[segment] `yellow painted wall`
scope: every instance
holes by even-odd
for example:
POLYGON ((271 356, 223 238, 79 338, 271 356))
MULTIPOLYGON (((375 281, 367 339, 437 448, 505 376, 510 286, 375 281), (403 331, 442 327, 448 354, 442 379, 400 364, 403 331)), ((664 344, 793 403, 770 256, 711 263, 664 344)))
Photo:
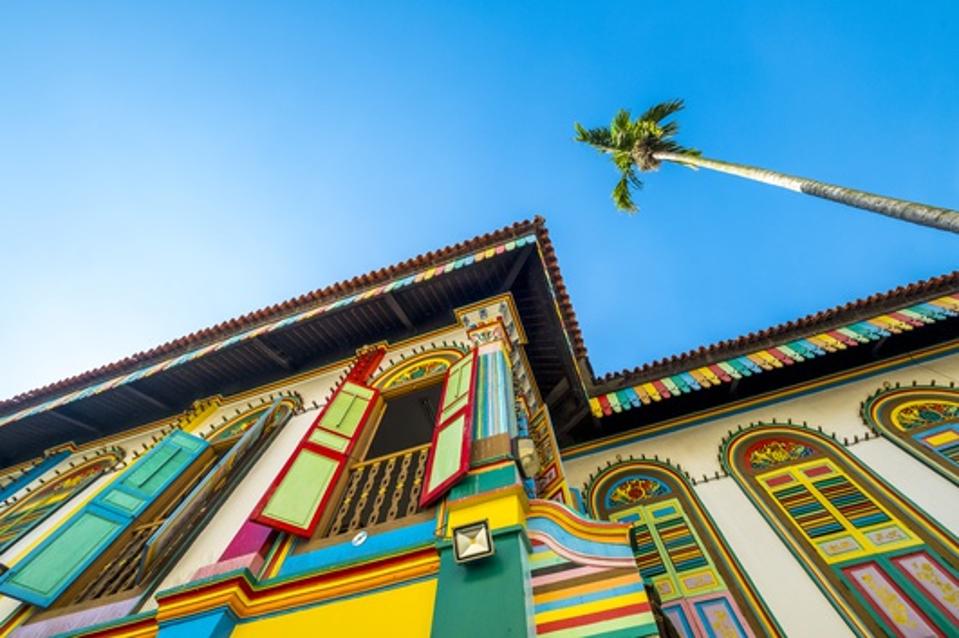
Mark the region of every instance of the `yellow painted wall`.
POLYGON ((386 636, 401 638, 424 638, 430 635, 432 618, 437 584, 436 579, 432 579, 363 596, 359 596, 311 608, 238 625, 231 635, 236 638, 267 636, 271 638, 320 635, 361 637, 386 636))

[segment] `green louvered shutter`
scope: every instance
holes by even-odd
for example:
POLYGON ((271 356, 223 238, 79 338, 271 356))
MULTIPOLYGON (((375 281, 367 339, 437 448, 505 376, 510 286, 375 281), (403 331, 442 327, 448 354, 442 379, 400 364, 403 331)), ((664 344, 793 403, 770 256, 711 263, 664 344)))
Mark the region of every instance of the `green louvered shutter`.
POLYGON ((125 472, 120 475, 78 512, 64 522, 38 546, 0 578, 0 593, 44 608, 49 606, 125 531, 198 459, 209 446, 204 440, 176 429, 125 472))
POLYGON ((476 352, 472 351, 453 365, 447 372, 425 473, 425 482, 420 498, 420 507, 427 507, 445 494, 469 470, 471 444, 475 377, 476 371, 476 352))
POLYGON ((251 518, 258 523, 308 538, 314 532, 326 505, 330 500, 341 476, 350 462, 354 450, 363 437, 364 428, 382 404, 379 391, 347 380, 337 390, 300 443, 255 509, 251 518))

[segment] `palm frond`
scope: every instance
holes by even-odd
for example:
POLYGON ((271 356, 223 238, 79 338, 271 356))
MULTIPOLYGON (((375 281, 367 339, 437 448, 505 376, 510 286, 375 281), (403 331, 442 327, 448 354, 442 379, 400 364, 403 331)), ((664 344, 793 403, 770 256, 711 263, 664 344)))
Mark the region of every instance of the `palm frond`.
POLYGON ((611 134, 608 128, 599 128, 587 129, 577 122, 574 126, 577 134, 575 140, 581 142, 588 144, 596 148, 602 152, 609 152, 613 149, 612 138, 611 134))
POLYGON ((629 176, 624 174, 613 189, 612 198, 617 208, 626 212, 634 213, 638 210, 633 200, 630 188, 631 184, 629 176))
POLYGON ((672 100, 656 104, 651 107, 638 118, 640 120, 646 120, 658 123, 673 114, 683 110, 684 106, 684 102, 681 98, 672 100))

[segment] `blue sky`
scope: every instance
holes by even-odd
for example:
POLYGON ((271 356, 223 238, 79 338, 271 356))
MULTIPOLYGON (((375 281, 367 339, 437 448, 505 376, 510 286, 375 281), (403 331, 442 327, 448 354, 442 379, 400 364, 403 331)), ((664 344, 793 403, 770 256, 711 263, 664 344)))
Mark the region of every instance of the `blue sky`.
POLYGON ((959 6, 951 2, 656 3, 440 2, 401 3, 51 3, 17 2, 0 6, 0 274, 2 285, 0 396, 5 397, 71 375, 250 310, 540 213, 546 217, 597 373, 630 367, 959 267, 959 238, 731 177, 668 167, 649 177, 634 217, 615 212, 608 195, 617 176, 604 158, 572 142, 572 122, 601 125, 621 106, 640 110, 657 100, 686 98, 681 140, 714 156, 959 209, 959 6))

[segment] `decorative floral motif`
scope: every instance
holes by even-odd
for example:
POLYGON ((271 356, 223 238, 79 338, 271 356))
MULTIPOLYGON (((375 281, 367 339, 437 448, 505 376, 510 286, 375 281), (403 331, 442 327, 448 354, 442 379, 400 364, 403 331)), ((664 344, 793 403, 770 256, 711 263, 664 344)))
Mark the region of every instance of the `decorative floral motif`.
POLYGON ((653 478, 640 475, 635 475, 618 481, 608 492, 606 498, 606 507, 613 507, 632 504, 667 494, 671 491, 664 483, 653 478))
POLYGON ((67 472, 26 497, 4 512, 0 520, 0 551, 33 527, 100 476, 111 469, 120 459, 119 455, 111 452, 79 466, 67 472))
POLYGON ((434 375, 447 370, 449 366, 449 362, 438 359, 429 359, 407 369, 395 378, 390 381, 386 388, 398 386, 413 381, 434 375))
POLYGON ((907 404, 893 412, 894 423, 903 430, 907 431, 920 426, 949 421, 959 420, 959 403, 948 401, 927 401, 907 404))
POLYGON ((813 448, 794 441, 786 440, 763 440, 756 444, 747 454, 747 459, 752 469, 767 469, 781 464, 799 460, 810 457, 814 454, 813 448))
POLYGON ((245 414, 233 421, 225 424, 210 434, 207 438, 210 443, 215 443, 226 440, 241 434, 251 427, 262 415, 267 410, 269 406, 263 406, 245 414))

